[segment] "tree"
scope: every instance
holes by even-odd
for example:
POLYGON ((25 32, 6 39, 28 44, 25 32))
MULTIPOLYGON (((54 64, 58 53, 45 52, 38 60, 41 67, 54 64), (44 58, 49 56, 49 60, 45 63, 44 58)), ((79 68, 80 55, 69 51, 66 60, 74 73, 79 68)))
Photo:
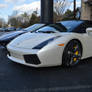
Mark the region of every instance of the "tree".
POLYGON ((29 26, 30 16, 31 15, 28 15, 25 11, 23 15, 22 13, 20 17, 21 17, 21 19, 19 18, 21 25, 21 27, 25 28, 29 26))
POLYGON ((28 18, 29 16, 25 11, 24 13, 20 15, 23 17, 24 17, 28 18))
POLYGON ((33 13, 31 18, 30 21, 30 25, 37 23, 40 21, 40 17, 36 15, 33 13))
POLYGON ((37 9, 34 11, 33 12, 30 19, 29 25, 32 25, 36 23, 40 22, 40 16, 38 16, 38 9, 37 9))
POLYGON ((2 18, 0 18, 0 27, 4 27, 6 24, 4 19, 2 18))
POLYGON ((22 27, 22 28, 25 28, 39 22, 40 21, 40 17, 37 15, 38 13, 37 9, 36 11, 33 11, 33 13, 32 14, 29 14, 25 12, 25 13, 22 14, 19 14, 19 15, 18 14, 16 15, 16 12, 15 13, 13 12, 13 14, 11 16, 10 15, 8 20, 8 24, 14 27, 22 27), (15 15, 14 15, 15 14, 15 15))
POLYGON ((18 22, 16 17, 9 17, 8 22, 9 25, 16 27, 18 26, 18 22))
POLYGON ((34 13, 37 17, 38 13, 38 9, 37 7, 35 11, 33 11, 33 15, 34 13))
POLYGON ((56 14, 58 13, 54 12, 54 21, 55 23, 62 20, 62 16, 56 14))
POLYGON ((63 15, 67 7, 68 3, 67 2, 69 1, 65 0, 55 0, 54 5, 54 18, 55 21, 53 22, 55 22, 59 21, 63 19, 63 15), (56 21, 55 19, 56 18, 56 21))
POLYGON ((24 27, 22 28, 28 27, 29 21, 29 15, 26 13, 18 15, 15 14, 15 16, 13 12, 13 15, 14 16, 9 16, 8 23, 10 25, 14 27, 24 27))
POLYGON ((74 12, 68 9, 67 10, 64 14, 63 17, 62 21, 63 20, 69 20, 74 19, 74 12))

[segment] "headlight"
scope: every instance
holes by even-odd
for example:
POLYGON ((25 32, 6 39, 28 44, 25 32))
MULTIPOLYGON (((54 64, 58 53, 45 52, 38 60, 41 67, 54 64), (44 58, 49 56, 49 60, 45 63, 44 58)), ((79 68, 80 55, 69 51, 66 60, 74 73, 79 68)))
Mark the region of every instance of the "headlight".
POLYGON ((49 43, 56 39, 60 37, 61 36, 56 36, 58 37, 54 37, 47 40, 38 45, 33 48, 34 49, 41 49, 49 43))

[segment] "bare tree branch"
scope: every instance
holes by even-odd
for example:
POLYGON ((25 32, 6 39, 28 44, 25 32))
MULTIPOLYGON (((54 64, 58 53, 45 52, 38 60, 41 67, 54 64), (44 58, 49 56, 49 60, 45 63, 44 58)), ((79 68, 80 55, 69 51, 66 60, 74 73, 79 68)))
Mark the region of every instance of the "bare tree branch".
POLYGON ((56 16, 57 14, 57 18, 56 21, 57 21, 61 20, 64 13, 68 6, 69 5, 68 0, 55 0, 54 3, 54 12, 56 16))

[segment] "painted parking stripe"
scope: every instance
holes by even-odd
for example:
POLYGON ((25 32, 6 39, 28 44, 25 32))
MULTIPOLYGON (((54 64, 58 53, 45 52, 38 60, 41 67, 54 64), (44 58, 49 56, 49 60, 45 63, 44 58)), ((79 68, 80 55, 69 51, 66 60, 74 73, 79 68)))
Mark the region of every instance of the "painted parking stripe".
MULTIPOLYGON (((92 85, 79 85, 77 86, 72 86, 62 87, 58 87, 44 88, 40 88, 30 89, 26 88, 18 90, 7 90, 7 91, 8 92, 51 92, 52 91, 53 92, 62 91, 60 92, 64 91, 68 92, 69 91, 79 90, 84 89, 88 89, 92 88, 92 85)), ((2 92, 6 92, 6 91, 2 91, 2 92)))

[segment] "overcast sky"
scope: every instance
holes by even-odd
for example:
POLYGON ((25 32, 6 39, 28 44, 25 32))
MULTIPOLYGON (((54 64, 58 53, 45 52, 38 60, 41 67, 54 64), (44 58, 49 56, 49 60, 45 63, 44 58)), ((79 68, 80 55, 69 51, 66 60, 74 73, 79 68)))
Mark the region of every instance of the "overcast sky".
MULTIPOLYGON (((27 12, 31 11, 31 12, 37 9, 37 7, 39 11, 40 9, 40 0, 0 0, 0 17, 5 19, 6 20, 9 18, 7 17, 13 13, 11 12, 18 10, 16 11, 23 12, 27 12)), ((77 7, 80 7, 81 6, 81 2, 80 1, 82 0, 77 0, 77 7)), ((73 8, 73 4, 70 4, 72 5, 68 7, 72 10, 73 8)), ((72 0, 67 0, 70 1, 74 1, 72 0)))

